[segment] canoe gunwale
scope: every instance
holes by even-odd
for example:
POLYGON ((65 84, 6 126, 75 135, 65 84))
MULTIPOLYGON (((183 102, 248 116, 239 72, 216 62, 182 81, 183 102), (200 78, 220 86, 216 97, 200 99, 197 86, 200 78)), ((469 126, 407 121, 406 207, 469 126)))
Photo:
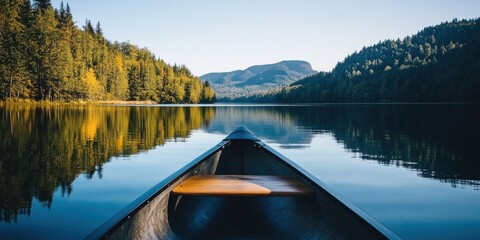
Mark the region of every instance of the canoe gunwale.
POLYGON ((224 140, 196 158, 177 171, 160 182, 125 207, 86 237, 85 240, 102 239, 106 239, 126 222, 135 214, 152 201, 165 190, 171 186, 171 184, 178 180, 209 158, 230 144, 229 140, 224 140))
POLYGON ((352 216, 363 222, 367 225, 371 226, 382 235, 389 239, 401 239, 400 237, 373 217, 360 208, 345 197, 334 190, 326 184, 291 160, 275 150, 268 145, 260 141, 256 143, 264 150, 264 151, 273 156, 279 158, 281 163, 285 165, 291 169, 304 179, 309 184, 315 187, 315 191, 316 190, 320 191, 325 194, 334 201, 347 212, 352 213, 352 216))
POLYGON ((292 171, 296 174, 308 185, 329 199, 337 206, 353 218, 375 232, 382 238, 391 239, 402 239, 393 232, 367 213, 351 202, 345 197, 331 189, 329 186, 307 171, 260 140, 245 128, 238 128, 218 144, 205 152, 171 175, 160 182, 112 217, 89 235, 86 239, 106 239, 120 228, 136 214, 166 190, 186 175, 190 173, 197 167, 235 141, 241 141, 250 142, 257 146, 267 154, 277 159, 279 163, 292 171))

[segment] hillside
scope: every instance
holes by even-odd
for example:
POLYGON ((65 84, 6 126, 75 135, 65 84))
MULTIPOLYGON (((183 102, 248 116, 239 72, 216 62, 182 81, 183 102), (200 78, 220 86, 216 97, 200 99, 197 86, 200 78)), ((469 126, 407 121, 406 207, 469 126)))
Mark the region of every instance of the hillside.
POLYGON ((211 84, 217 94, 217 98, 224 99, 232 99, 234 98, 271 90, 281 87, 315 73, 310 64, 305 61, 283 61, 275 64, 258 65, 250 67, 244 70, 240 70, 229 72, 209 73, 200 77, 201 80, 207 81, 211 84))
POLYGON ((69 101, 86 100, 90 101, 105 100, 120 100, 153 101, 163 103, 189 103, 212 102, 215 96, 213 89, 191 73, 185 66, 171 66, 148 50, 129 43, 111 42, 104 37, 100 23, 93 25, 88 19, 82 29, 75 26, 69 5, 61 4, 59 9, 54 9, 49 0, 41 0, 28 1, 20 0, 2 1, 0 9, 0 100, 28 100, 69 101))
POLYGON ((426 102, 443 102, 480 101, 480 19, 468 20, 455 20, 426 28, 412 36, 408 36, 403 39, 381 41, 375 45, 363 49, 348 56, 330 72, 322 72, 293 83, 279 91, 242 100, 247 101, 272 102, 426 102))

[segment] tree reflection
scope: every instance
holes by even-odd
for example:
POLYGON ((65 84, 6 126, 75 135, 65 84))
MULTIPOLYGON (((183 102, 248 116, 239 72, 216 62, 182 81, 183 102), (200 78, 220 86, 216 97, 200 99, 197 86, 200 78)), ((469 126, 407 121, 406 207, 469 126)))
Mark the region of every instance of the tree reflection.
POLYGON ((217 108, 216 115, 210 126, 209 130, 227 133, 237 125, 245 126, 253 131, 260 138, 279 143, 284 147, 308 146, 315 133, 324 133, 331 134, 348 150, 359 155, 362 159, 376 161, 381 164, 400 166, 417 171, 420 176, 451 183, 453 187, 459 185, 471 185, 477 189, 480 185, 480 167, 478 141, 480 134, 480 121, 478 121, 478 105, 463 105, 459 104, 447 105, 400 105, 391 104, 383 105, 371 105, 365 104, 341 105, 256 107, 230 108, 217 108))
POLYGON ((355 106, 345 105, 344 106, 328 107, 312 115, 312 111, 304 111, 300 118, 299 125, 308 125, 313 128, 332 131, 336 139, 351 151, 359 154, 363 159, 374 160, 382 164, 393 164, 418 171, 421 177, 435 178, 455 184, 463 182, 479 186, 480 174, 480 162, 476 161, 480 153, 477 145, 477 137, 480 132, 480 122, 478 122, 476 105, 382 105, 378 106, 366 105, 355 106), (467 182, 463 180, 476 180, 467 182))
POLYGON ((192 129, 204 127, 210 132, 230 133, 237 126, 245 126, 267 142, 275 141, 283 147, 307 147, 316 133, 330 134, 347 149, 365 160, 407 168, 417 172, 422 177, 438 179, 456 186, 469 185, 478 189, 480 185, 480 149, 477 145, 480 132, 480 123, 478 119, 478 105, 361 105, 347 105, 244 107, 140 107, 38 106, 8 105, 0 108, 0 221, 16 221, 18 214, 30 214, 32 199, 36 199, 46 207, 51 207, 53 193, 58 189, 65 195, 72 193, 72 182, 81 174, 91 178, 96 174, 102 178, 102 167, 111 157, 134 154, 164 144, 167 140, 187 139, 192 129))
POLYGON ((8 105, 0 109, 0 221, 10 222, 15 221, 19 214, 30 214, 32 199, 36 199, 46 207, 50 207, 54 192, 58 187, 63 194, 70 194, 72 190, 72 183, 80 174, 84 174, 91 179, 95 173, 102 177, 102 166, 113 156, 127 155, 150 149, 158 145, 163 145, 169 139, 186 138, 192 130, 208 124, 214 114, 214 108, 188 107, 183 108, 173 107, 132 107, 46 106, 8 105))

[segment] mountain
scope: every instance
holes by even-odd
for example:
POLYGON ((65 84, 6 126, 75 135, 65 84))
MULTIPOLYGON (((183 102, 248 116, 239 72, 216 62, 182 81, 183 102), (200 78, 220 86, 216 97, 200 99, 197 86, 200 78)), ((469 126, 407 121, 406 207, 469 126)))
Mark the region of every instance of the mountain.
POLYGON ((208 73, 199 78, 205 81, 208 81, 214 89, 216 93, 217 99, 230 99, 271 90, 287 85, 297 80, 316 73, 308 62, 304 61, 284 61, 274 64, 258 65, 250 67, 244 70, 239 70, 230 72, 208 73))
POLYGON ((268 94, 242 99, 244 101, 300 103, 352 102, 480 102, 480 18, 469 20, 458 20, 442 23, 436 26, 426 28, 414 35, 395 40, 387 40, 363 49, 348 56, 330 72, 322 72, 295 82, 284 88, 268 94))

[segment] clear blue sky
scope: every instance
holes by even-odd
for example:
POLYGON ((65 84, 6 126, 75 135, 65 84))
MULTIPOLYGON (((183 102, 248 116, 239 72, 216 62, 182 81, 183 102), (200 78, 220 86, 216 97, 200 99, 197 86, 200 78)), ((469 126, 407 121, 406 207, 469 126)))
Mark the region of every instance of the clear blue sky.
MULTIPOLYGON (((281 0, 114 0, 63 0, 71 6, 74 19, 78 26, 83 26, 87 18, 94 23, 100 21, 105 37, 112 41, 128 41, 133 44, 147 48, 168 63, 185 64, 196 76, 211 72, 229 71, 246 68, 252 65, 278 62, 282 60, 305 60, 310 62, 315 70, 329 71, 349 54, 366 46, 373 45, 381 40, 401 38, 416 33, 425 27, 456 19, 480 17, 480 0, 412 0, 392 1, 388 0, 366 1, 281 0)), ((52 0, 53 7, 59 8, 61 0, 52 0)))

